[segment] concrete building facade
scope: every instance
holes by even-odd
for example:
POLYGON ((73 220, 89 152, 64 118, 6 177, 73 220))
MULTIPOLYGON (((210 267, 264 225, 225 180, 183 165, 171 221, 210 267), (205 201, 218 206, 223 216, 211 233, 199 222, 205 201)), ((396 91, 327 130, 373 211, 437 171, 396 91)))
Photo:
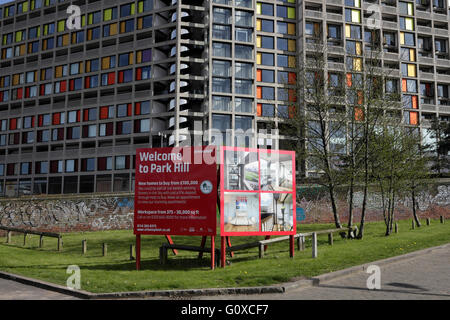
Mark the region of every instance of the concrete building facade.
POLYGON ((383 67, 392 70, 393 79, 388 88, 401 92, 405 103, 402 116, 405 124, 425 131, 434 114, 448 122, 450 114, 449 8, 446 0, 387 1, 335 0, 331 1, 269 0, 86 0, 72 1, 50 0, 17 0, 0 5, 0 195, 11 197, 22 195, 132 192, 134 187, 134 157, 136 148, 174 146, 182 144, 231 144, 244 147, 285 148, 286 136, 271 136, 271 130, 279 129, 282 135, 283 124, 296 100, 296 71, 299 64, 306 65, 308 46, 315 43, 327 44, 327 71, 334 82, 344 82, 350 73, 359 73, 372 38, 373 12, 380 12, 379 43, 383 48, 383 67), (259 133, 242 137, 235 133, 250 131, 259 133))

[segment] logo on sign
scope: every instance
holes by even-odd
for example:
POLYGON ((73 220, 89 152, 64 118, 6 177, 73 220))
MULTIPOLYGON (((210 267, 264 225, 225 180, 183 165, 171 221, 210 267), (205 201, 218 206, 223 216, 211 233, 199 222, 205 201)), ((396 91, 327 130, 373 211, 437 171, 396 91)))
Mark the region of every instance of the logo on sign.
POLYGON ((213 185, 209 180, 205 180, 207 181, 202 182, 200 186, 200 189, 203 194, 210 194, 213 190, 213 185))

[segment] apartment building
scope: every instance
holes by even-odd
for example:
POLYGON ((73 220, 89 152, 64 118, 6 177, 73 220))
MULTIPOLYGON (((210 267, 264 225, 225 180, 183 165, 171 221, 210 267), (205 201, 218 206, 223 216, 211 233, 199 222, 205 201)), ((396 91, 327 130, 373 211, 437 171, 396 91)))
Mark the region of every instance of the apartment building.
POLYGON ((383 66, 394 73, 388 89, 401 91, 406 103, 402 116, 406 125, 425 131, 430 118, 436 114, 446 121, 450 114, 450 65, 448 43, 449 10, 447 1, 381 1, 339 0, 328 1, 272 0, 86 0, 72 1, 50 0, 16 0, 0 5, 0 196, 129 192, 134 188, 135 148, 176 146, 182 144, 230 144, 247 147, 286 148, 286 137, 270 135, 275 128, 283 132, 283 122, 289 115, 295 102, 296 72, 298 65, 307 63, 308 46, 315 43, 327 44, 327 71, 333 82, 345 81, 349 74, 358 74, 365 61, 365 54, 373 43, 374 32, 369 29, 374 7, 380 10, 379 44, 383 49, 383 66), (239 135, 250 130, 259 134, 239 135), (79 19, 72 6, 79 8, 79 19))
MULTIPOLYGON (((384 84, 385 92, 398 94, 401 98, 400 109, 395 114, 404 125, 420 133, 425 141, 429 144, 429 135, 430 120, 436 116, 443 121, 450 121, 450 98, 449 94, 450 82, 449 30, 450 14, 448 1, 438 0, 397 1, 387 0, 349 0, 317 1, 303 1, 301 8, 299 51, 303 52, 300 63, 308 66, 308 55, 313 53, 319 45, 324 45, 326 63, 324 73, 328 75, 328 93, 344 84, 350 88, 354 80, 363 75, 366 66, 375 60, 384 75, 388 78, 384 84)), ((345 143, 345 129, 331 141, 331 148, 345 153, 345 148, 338 145, 345 143)), ((313 173, 312 167, 305 171, 313 173)), ((355 98, 355 109, 359 103, 355 98)))

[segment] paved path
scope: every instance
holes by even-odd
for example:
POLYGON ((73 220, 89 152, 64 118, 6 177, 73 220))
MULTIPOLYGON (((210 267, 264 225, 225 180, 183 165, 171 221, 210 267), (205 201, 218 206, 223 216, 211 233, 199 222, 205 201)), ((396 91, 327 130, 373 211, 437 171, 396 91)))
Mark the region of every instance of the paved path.
POLYGON ((242 295, 238 296, 229 296, 199 297, 199 299, 215 299, 226 300, 241 299, 245 300, 262 299, 305 300, 351 300, 355 299, 368 300, 378 299, 399 300, 397 299, 409 300, 418 299, 422 300, 429 299, 450 300, 450 245, 444 248, 434 250, 430 253, 417 257, 411 259, 390 264, 381 267, 381 290, 368 290, 366 284, 367 280, 370 275, 364 272, 357 273, 338 279, 324 283, 317 287, 301 288, 296 289, 283 294, 269 294, 257 296, 242 295))
POLYGON ((13 281, 10 280, 0 279, 0 300, 60 300, 77 299, 73 297, 59 293, 30 286, 13 281))

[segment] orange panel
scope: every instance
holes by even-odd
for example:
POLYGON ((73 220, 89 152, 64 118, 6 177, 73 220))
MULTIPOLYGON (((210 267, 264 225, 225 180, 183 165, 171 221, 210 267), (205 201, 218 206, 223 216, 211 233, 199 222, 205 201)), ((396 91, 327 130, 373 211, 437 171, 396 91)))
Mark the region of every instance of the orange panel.
POLYGON ((257 81, 260 82, 262 81, 262 70, 258 69, 257 70, 257 81))
POLYGON ((418 122, 418 112, 410 112, 410 124, 412 125, 416 125, 420 124, 418 122))
POLYGON ((347 74, 346 76, 347 80, 347 85, 348 87, 352 87, 352 74, 348 73, 347 74))
POLYGON ((414 109, 418 109, 418 97, 416 96, 412 96, 412 108, 414 109))
POLYGON ((407 81, 406 79, 402 79, 402 92, 407 92, 407 81))
POLYGON ((262 114, 262 104, 257 104, 257 116, 261 116, 262 114))
POLYGON ((358 121, 363 121, 364 119, 364 114, 362 108, 355 108, 355 120, 358 121))
POLYGON ((257 98, 260 99, 262 98, 262 87, 258 86, 257 89, 257 98))

